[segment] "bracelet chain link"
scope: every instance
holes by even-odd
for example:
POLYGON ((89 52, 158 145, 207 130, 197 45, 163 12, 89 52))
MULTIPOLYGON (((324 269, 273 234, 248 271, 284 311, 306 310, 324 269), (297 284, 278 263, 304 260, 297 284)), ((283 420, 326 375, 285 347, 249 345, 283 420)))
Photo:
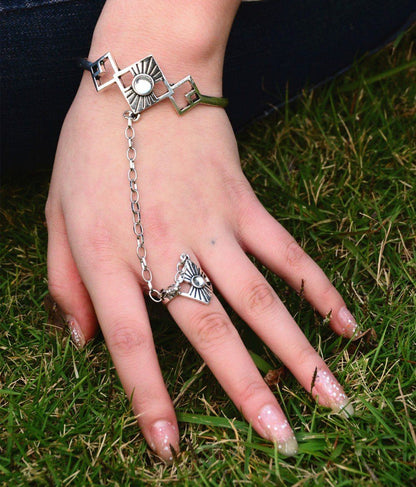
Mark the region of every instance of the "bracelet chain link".
POLYGON ((153 287, 153 274, 147 263, 147 250, 145 246, 144 235, 144 230, 142 225, 140 201, 140 197, 137 184, 138 176, 135 162, 137 155, 137 151, 134 145, 135 133, 133 123, 139 120, 141 114, 135 114, 130 111, 126 111, 122 114, 127 120, 127 126, 125 129, 125 137, 129 143, 126 152, 126 156, 129 163, 128 177, 130 188, 130 197, 133 225, 133 231, 136 237, 136 253, 140 263, 143 281, 147 284, 149 297, 155 302, 159 303, 166 300, 169 301, 180 294, 180 286, 184 279, 185 265, 189 258, 188 254, 181 254, 180 259, 177 265, 177 269, 174 281, 168 288, 159 290, 153 287))

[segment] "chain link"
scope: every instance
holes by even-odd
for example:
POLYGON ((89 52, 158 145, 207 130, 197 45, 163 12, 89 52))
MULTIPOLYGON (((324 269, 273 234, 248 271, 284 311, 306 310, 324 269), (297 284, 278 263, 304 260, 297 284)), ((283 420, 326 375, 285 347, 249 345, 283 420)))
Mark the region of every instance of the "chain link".
POLYGON ((153 275, 147 263, 147 252, 144 239, 144 230, 142 225, 140 199, 137 183, 138 175, 135 163, 137 155, 136 147, 134 147, 135 131, 133 123, 140 119, 140 114, 135 114, 130 111, 126 111, 123 115, 127 120, 127 126, 125 129, 125 137, 128 142, 128 147, 126 151, 126 156, 129 163, 128 177, 130 188, 130 200, 132 213, 133 231, 136 237, 136 253, 140 263, 142 277, 148 288, 148 295, 154 301, 159 303, 165 300, 171 300, 180 293, 180 286, 184 279, 184 265, 189 256, 185 254, 181 255, 179 263, 177 265, 177 271, 175 277, 175 282, 167 288, 159 291, 153 287, 153 275))
POLYGON ((125 129, 125 137, 128 142, 128 147, 126 151, 126 157, 129 162, 128 177, 130 188, 130 200, 132 213, 133 229, 137 242, 136 249, 136 253, 140 263, 142 278, 147 285, 149 290, 149 295, 152 300, 156 302, 161 302, 163 297, 159 290, 154 289, 152 284, 153 276, 151 271, 146 261, 147 253, 144 243, 144 231, 141 220, 141 210, 139 193, 137 183, 138 175, 135 164, 137 153, 135 146, 134 148, 135 130, 132 123, 139 119, 140 115, 136 115, 130 111, 126 111, 123 115, 127 120, 127 126, 125 129))

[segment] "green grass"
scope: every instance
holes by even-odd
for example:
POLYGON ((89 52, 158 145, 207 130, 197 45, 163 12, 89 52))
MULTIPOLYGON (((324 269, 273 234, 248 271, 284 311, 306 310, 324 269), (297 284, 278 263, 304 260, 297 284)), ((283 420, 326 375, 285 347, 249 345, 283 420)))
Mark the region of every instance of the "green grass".
MULTIPOLYGON (((274 389, 296 433, 301 452, 294 458, 284 459, 249 427, 179 330, 152 306, 154 336, 166 382, 177 409, 182 438, 182 453, 172 467, 163 465, 147 448, 136 424, 103 341, 99 338, 79 352, 70 342, 67 332, 50 324, 42 302, 47 293, 46 270, 46 231, 43 212, 48 182, 47 175, 22 178, 20 186, 6 185, 2 191, 1 223, 0 404, 0 484, 7 486, 36 485, 196 485, 409 486, 416 483, 416 374, 415 244, 416 238, 416 62, 414 29, 381 52, 359 64, 337 80, 306 95, 277 114, 253 126, 239 137, 243 166, 262 202, 289 230, 332 279, 365 330, 374 330, 354 344, 333 335, 320 317, 303 300, 267 270, 263 270, 305 332, 354 399, 357 415, 349 421, 318 407, 290 375, 274 389)), ((279 362, 231 310, 231 315, 262 373, 280 367, 279 362)))

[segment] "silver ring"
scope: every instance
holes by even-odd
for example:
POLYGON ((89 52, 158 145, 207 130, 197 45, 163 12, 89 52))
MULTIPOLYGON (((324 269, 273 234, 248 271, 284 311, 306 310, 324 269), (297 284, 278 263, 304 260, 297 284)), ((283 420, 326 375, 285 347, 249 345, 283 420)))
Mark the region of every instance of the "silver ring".
POLYGON ((170 286, 166 289, 161 290, 160 293, 163 301, 167 304, 173 299, 178 296, 182 296, 191 299, 195 300, 204 304, 209 304, 213 294, 213 288, 210 280, 206 274, 191 260, 188 254, 182 254, 179 261, 175 278, 175 283, 170 286))

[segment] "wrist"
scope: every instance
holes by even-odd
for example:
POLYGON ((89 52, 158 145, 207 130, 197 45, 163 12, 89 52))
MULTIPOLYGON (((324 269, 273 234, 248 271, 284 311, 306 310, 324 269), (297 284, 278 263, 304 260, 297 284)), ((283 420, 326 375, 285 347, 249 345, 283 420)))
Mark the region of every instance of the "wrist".
POLYGON ((199 73, 204 76, 208 86, 221 83, 224 53, 232 22, 240 0, 193 0, 155 0, 151 2, 147 0, 107 0, 95 29, 89 57, 90 61, 96 59, 106 52, 111 51, 121 67, 125 66, 152 53, 165 72, 166 76, 174 78, 188 74, 199 77, 199 73))

